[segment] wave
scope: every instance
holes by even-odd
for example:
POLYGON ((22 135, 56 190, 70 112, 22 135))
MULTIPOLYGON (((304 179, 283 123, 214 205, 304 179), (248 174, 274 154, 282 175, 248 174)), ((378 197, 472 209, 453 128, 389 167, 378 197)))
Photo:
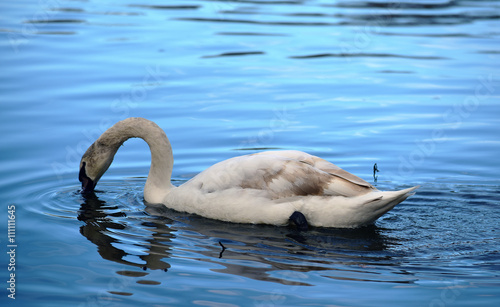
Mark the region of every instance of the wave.
POLYGON ((437 56, 423 56, 401 55, 396 54, 376 53, 323 53, 321 54, 317 54, 297 56, 290 56, 290 58, 299 59, 321 58, 328 57, 337 57, 341 58, 350 57, 368 57, 389 58, 403 58, 407 59, 428 60, 444 60, 449 58, 437 56))
POLYGON ((220 57, 237 56, 256 55, 261 54, 265 54, 264 52, 258 51, 250 51, 248 52, 227 52, 216 55, 204 56, 201 58, 211 58, 220 57))

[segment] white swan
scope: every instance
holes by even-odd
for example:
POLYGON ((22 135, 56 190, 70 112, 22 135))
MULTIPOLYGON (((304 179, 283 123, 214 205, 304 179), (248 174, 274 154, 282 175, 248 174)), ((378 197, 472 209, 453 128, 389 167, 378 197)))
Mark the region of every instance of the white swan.
POLYGON ((79 178, 84 193, 93 191, 97 182, 109 167, 118 148, 129 138, 139 137, 147 142, 151 151, 151 166, 144 190, 144 200, 149 203, 160 203, 171 209, 200 215, 209 218, 238 223, 260 223, 276 225, 285 225, 292 221, 301 229, 307 229, 307 225, 326 227, 352 228, 370 224, 411 195, 418 186, 398 191, 380 191, 362 179, 320 158, 298 151, 272 151, 236 157, 216 164, 202 172, 177 188, 171 184, 171 176, 173 165, 173 157, 170 143, 164 131, 153 122, 142 118, 128 118, 117 123, 106 131, 90 146, 81 159, 79 178))

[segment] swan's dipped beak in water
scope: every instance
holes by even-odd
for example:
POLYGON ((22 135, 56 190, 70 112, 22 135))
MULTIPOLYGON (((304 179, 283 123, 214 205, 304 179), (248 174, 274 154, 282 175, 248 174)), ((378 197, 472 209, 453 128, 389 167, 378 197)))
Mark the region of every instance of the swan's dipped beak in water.
POLYGON ((79 180, 82 184, 82 193, 84 194, 89 193, 94 191, 95 186, 95 182, 87 176, 85 166, 86 168, 86 164, 87 163, 83 162, 82 163, 79 174, 79 180))

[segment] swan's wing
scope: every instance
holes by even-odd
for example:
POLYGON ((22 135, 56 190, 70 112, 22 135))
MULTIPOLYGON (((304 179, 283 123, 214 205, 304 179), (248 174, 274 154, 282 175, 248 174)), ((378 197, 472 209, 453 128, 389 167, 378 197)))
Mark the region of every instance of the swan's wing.
MULTIPOLYGON (((276 151, 272 153, 293 159, 301 162, 306 163, 320 170, 328 173, 334 176, 341 178, 354 184, 363 187, 370 188, 374 188, 373 186, 361 178, 350 173, 342 169, 334 164, 323 159, 303 152, 297 151, 276 151)), ((264 152, 259 154, 265 154, 264 152)))
POLYGON ((349 196, 362 195, 376 189, 360 178, 345 171, 323 159, 299 151, 276 151, 249 155, 234 158, 218 163, 196 176, 190 184, 194 184, 208 193, 231 188, 242 189, 255 189, 265 191, 273 199, 289 197, 311 195, 330 196, 334 195, 349 196))

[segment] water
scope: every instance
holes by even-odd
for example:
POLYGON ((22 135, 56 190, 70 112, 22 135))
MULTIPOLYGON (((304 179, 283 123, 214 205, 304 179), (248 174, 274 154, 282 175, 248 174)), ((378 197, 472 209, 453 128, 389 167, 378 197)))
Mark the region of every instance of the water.
POLYGON ((498 21, 500 13, 499 1, 404 1, 392 4, 380 1, 186 1, 160 2, 58 1, 20 1, 0 4, 1 102, 1 165, 0 172, 2 305, 49 306, 136 306, 140 304, 160 306, 198 305, 203 306, 388 306, 494 306, 500 302, 499 166, 500 60, 498 21), (82 199, 77 178, 80 157, 89 144, 114 122, 130 116, 142 116, 157 122, 168 134, 175 152, 174 183, 179 185, 212 164, 231 157, 267 149, 299 149, 324 158, 388 191, 420 184, 419 192, 376 222, 375 226, 356 230, 318 229, 299 234, 291 228, 223 223, 145 205, 141 196, 149 165, 149 147, 139 140, 129 140, 118 153, 112 166, 100 182, 95 198, 82 199), (15 206, 15 302, 7 297, 10 261, 7 223, 9 206, 15 206), (376 183, 373 177, 374 162, 380 170, 376 183))

